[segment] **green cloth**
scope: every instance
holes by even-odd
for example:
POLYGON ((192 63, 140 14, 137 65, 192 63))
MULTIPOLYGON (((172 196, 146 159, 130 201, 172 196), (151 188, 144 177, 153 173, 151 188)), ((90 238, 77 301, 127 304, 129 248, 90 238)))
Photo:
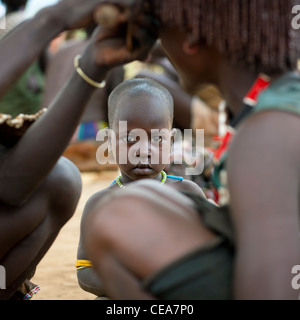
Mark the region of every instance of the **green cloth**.
POLYGON ((44 78, 38 62, 34 62, 21 77, 18 81, 3 98, 0 102, 0 113, 8 114, 15 118, 19 113, 27 114, 33 114, 37 112, 41 109, 41 104, 42 96, 44 85, 44 78))
POLYGON ((230 300, 233 298, 232 287, 233 263, 233 257, 232 252, 227 243, 218 238, 215 242, 207 246, 194 251, 165 268, 144 282, 144 288, 157 298, 163 300, 230 300))
POLYGON ((234 248, 234 231, 231 224, 227 207, 221 208, 214 205, 198 195, 188 192, 184 192, 194 203, 195 208, 201 217, 204 224, 210 229, 217 234, 217 238, 209 243, 191 252, 179 259, 145 281, 144 284, 145 289, 149 291, 156 297, 163 300, 229 300, 233 299, 232 288, 233 262, 235 249, 234 248))

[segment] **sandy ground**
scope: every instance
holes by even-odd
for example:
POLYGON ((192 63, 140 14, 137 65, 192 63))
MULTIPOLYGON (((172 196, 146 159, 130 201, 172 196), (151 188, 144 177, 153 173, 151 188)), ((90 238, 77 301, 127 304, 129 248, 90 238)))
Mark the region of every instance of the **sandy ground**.
POLYGON ((119 171, 105 171, 97 173, 82 173, 83 187, 83 191, 76 211, 73 217, 63 228, 52 246, 38 266, 37 270, 32 282, 40 285, 41 289, 31 300, 93 300, 97 297, 82 290, 77 283, 76 270, 74 266, 76 258, 77 248, 79 237, 81 215, 85 204, 90 195, 110 185, 117 175, 119 171))

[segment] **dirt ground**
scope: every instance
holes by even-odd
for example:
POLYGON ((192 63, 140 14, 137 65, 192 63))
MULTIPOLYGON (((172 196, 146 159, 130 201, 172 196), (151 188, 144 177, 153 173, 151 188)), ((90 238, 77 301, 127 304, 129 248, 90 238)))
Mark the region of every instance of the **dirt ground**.
POLYGON ((81 215, 85 204, 90 195, 110 185, 118 174, 118 171, 104 171, 97 173, 82 173, 83 191, 76 211, 73 217, 63 228, 52 246, 38 266, 36 273, 32 281, 36 284, 40 285, 41 289, 31 300, 95 300, 95 296, 84 291, 80 288, 77 282, 75 263, 80 230, 80 225, 81 215))

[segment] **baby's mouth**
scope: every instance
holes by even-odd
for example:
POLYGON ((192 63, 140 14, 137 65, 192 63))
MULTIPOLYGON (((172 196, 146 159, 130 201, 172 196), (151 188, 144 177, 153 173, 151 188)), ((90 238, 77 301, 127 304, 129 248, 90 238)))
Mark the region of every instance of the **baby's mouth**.
POLYGON ((135 166, 134 169, 135 174, 140 175, 147 175, 152 173, 152 167, 148 164, 139 164, 135 166))
POLYGON ((152 169, 150 165, 148 164, 139 164, 135 166, 135 168, 142 169, 152 169))

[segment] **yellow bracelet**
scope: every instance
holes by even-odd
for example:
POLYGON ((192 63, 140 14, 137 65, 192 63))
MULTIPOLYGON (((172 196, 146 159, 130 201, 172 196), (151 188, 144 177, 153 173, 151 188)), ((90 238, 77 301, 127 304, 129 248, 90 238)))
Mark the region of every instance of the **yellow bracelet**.
POLYGON ((100 83, 93 80, 86 75, 80 67, 79 64, 80 58, 81 60, 81 55, 77 55, 74 60, 74 65, 75 69, 82 79, 84 80, 91 85, 97 88, 104 88, 106 84, 106 81, 104 80, 100 83))
POLYGON ((75 268, 79 269, 80 268, 93 267, 92 263, 90 262, 92 261, 86 260, 76 260, 75 264, 75 268))

